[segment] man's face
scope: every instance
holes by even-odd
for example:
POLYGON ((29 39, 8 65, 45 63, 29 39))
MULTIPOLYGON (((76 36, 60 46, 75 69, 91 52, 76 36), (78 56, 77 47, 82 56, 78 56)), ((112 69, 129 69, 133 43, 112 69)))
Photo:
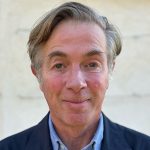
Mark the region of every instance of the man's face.
POLYGON ((105 36, 101 28, 97 25, 93 23, 87 23, 71 21, 67 21, 59 24, 54 30, 51 36, 47 42, 44 46, 42 50, 43 63, 41 69, 41 80, 40 87, 46 99, 49 106, 51 116, 54 123, 58 125, 73 126, 79 126, 91 124, 98 121, 101 110, 102 103, 108 86, 108 69, 107 64, 106 45, 106 41, 105 36))

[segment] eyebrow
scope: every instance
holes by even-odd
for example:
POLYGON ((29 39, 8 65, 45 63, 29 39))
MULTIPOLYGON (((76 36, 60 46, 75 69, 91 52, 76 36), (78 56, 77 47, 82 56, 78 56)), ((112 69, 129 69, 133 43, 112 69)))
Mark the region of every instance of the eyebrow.
POLYGON ((65 52, 57 51, 53 51, 55 52, 51 52, 48 56, 51 60, 52 58, 58 56, 63 57, 67 57, 67 54, 63 53, 65 52))
POLYGON ((101 55, 105 53, 106 52, 104 52, 99 49, 94 49, 85 54, 85 56, 87 56, 88 58, 88 56, 101 55))
MULTIPOLYGON (((91 50, 83 55, 86 57, 97 55, 101 56, 101 55, 105 53, 105 52, 102 51, 98 49, 95 49, 91 50)), ((67 57, 67 54, 63 52, 59 51, 53 51, 55 52, 50 52, 52 53, 48 54, 48 56, 51 60, 53 57, 58 57, 56 56, 61 57, 67 57)))

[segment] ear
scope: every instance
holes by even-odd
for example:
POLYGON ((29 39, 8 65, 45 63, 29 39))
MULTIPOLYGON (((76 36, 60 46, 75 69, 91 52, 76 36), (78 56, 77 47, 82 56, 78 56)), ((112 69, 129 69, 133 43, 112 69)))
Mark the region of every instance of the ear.
POLYGON ((113 61, 109 69, 109 76, 113 76, 112 75, 115 65, 115 61, 113 61))
POLYGON ((115 65, 115 61, 113 61, 111 68, 112 72, 114 69, 115 65))
POLYGON ((109 81, 113 79, 112 76, 113 71, 115 66, 115 61, 113 61, 109 69, 109 79, 107 88, 108 90, 109 85, 109 81))
POLYGON ((42 85, 40 81, 39 77, 35 68, 32 64, 31 66, 31 70, 34 75, 37 79, 39 83, 39 88, 40 86, 41 91, 44 91, 42 89, 42 85))
POLYGON ((31 70, 33 74, 37 77, 37 75, 36 70, 32 64, 31 65, 31 70))

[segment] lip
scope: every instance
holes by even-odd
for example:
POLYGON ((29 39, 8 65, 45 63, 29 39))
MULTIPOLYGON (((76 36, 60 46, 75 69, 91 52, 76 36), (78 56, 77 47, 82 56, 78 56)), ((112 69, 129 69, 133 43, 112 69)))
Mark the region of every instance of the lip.
POLYGON ((75 104, 79 104, 89 101, 89 99, 84 99, 86 100, 63 100, 64 102, 69 103, 75 104))
POLYGON ((75 99, 73 100, 63 100, 63 104, 64 108, 70 112, 76 113, 77 114, 81 114, 79 113, 84 112, 88 109, 89 105, 89 99, 83 100, 78 100, 80 99, 76 100, 75 99))
POLYGON ((78 110, 76 111, 82 110, 86 108, 87 108, 87 106, 89 103, 89 99, 85 99, 87 100, 64 100, 63 102, 67 108, 71 109, 72 110, 78 110))

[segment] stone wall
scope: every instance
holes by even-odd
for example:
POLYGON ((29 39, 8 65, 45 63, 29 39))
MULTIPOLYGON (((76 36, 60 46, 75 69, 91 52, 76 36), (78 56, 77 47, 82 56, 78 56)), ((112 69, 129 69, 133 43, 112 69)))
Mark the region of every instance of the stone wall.
MULTIPOLYGON (((118 26, 122 34, 123 42, 123 51, 116 61, 116 65, 111 82, 109 91, 108 91, 103 108, 104 113, 108 115, 111 119, 121 124, 145 133, 150 135, 150 87, 149 89, 150 81, 150 52, 149 48, 150 42, 150 0, 128 0, 124 1, 114 0, 78 0, 78 2, 82 2, 90 6, 95 8, 104 15, 106 15, 112 22, 118 26)), ((12 0, 0 0, 0 75, 0 139, 25 129, 39 122, 46 113, 47 113, 48 109, 47 105, 38 87, 38 83, 30 71, 30 63, 27 52, 27 47, 26 45, 31 28, 37 19, 47 11, 59 4, 67 1, 59 0, 12 0)))

